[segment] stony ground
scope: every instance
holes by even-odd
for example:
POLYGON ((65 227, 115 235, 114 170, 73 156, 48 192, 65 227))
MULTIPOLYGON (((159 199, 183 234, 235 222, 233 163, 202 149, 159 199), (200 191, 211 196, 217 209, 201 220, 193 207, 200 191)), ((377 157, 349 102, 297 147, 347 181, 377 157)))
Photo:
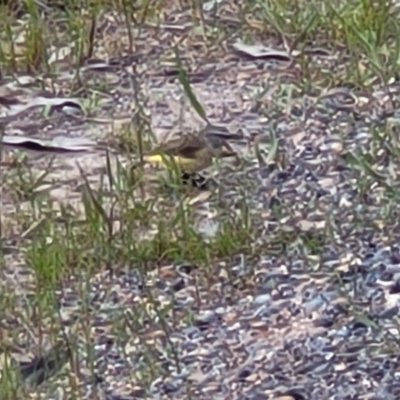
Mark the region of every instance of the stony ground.
POLYGON ((273 399, 364 399, 399 399, 400 393, 398 330, 398 303, 400 263, 399 233, 398 82, 393 78, 384 85, 378 80, 371 82, 368 90, 344 84, 349 67, 338 50, 309 44, 302 49, 308 61, 294 51, 290 55, 278 39, 264 37, 255 20, 246 17, 254 39, 265 45, 263 49, 243 45, 238 5, 220 2, 217 15, 205 12, 205 29, 216 31, 208 42, 191 12, 172 3, 160 26, 149 24, 134 30, 133 45, 123 15, 115 11, 98 14, 92 57, 76 72, 68 57, 61 61, 58 52, 49 62, 57 64, 57 79, 22 77, 19 84, 4 79, 0 94, 1 123, 4 129, 1 171, 1 190, 0 351, 2 355, 1 398, 20 399, 273 399), (220 164, 208 171, 217 184, 205 191, 187 188, 183 194, 159 188, 159 181, 146 174, 142 185, 129 183, 129 165, 138 158, 125 133, 151 130, 159 140, 170 134, 199 130, 204 124, 191 105, 179 80, 174 50, 176 44, 192 89, 211 121, 243 134, 243 140, 232 144, 240 155, 241 164, 220 164), (336 84, 325 85, 329 72, 333 70, 336 84))

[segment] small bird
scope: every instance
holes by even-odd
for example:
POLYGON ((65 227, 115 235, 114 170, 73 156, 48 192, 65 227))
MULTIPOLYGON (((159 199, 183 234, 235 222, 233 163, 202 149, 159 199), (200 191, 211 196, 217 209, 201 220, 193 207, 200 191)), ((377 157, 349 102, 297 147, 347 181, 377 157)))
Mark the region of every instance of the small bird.
MULTIPOLYGON (((210 166, 215 158, 221 158, 237 156, 236 152, 232 148, 227 140, 239 139, 238 135, 232 134, 225 128, 209 125, 202 131, 196 134, 191 133, 177 138, 172 139, 162 144, 143 156, 143 163, 165 164, 165 162, 168 158, 172 158, 177 165, 186 173, 196 173, 210 166)), ((135 168, 141 165, 140 162, 133 167, 135 168)))

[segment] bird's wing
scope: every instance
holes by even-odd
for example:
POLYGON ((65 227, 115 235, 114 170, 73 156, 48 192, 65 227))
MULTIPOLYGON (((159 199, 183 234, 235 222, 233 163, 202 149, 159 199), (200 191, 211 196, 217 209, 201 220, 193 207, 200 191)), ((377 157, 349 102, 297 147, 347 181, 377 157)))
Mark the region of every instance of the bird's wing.
POLYGON ((148 155, 153 155, 163 153, 167 155, 174 156, 180 156, 184 157, 191 158, 195 157, 197 152, 202 149, 207 145, 203 139, 202 141, 199 137, 192 135, 186 135, 168 141, 162 144, 158 147, 149 153, 148 155))

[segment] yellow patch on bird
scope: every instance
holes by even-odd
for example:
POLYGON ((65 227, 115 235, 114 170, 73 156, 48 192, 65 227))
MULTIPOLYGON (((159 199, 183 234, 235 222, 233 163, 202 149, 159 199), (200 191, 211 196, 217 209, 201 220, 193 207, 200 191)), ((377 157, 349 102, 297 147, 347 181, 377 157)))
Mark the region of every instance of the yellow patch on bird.
POLYGON ((177 156, 172 156, 174 157, 164 154, 156 154, 152 155, 148 155, 144 157, 144 160, 151 163, 158 164, 165 164, 169 162, 173 162, 173 161, 178 165, 179 165, 183 166, 193 164, 194 160, 193 159, 177 156))

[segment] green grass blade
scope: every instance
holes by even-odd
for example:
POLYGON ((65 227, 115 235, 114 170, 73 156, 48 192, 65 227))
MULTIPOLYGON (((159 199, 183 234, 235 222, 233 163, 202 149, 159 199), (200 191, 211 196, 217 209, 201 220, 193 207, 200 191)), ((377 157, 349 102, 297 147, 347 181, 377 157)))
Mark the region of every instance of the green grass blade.
POLYGON ((209 125, 209 122, 205 112, 202 106, 192 91, 190 83, 185 72, 177 49, 175 47, 175 53, 178 70, 178 77, 179 81, 182 85, 186 94, 187 95, 192 106, 199 116, 209 125))

